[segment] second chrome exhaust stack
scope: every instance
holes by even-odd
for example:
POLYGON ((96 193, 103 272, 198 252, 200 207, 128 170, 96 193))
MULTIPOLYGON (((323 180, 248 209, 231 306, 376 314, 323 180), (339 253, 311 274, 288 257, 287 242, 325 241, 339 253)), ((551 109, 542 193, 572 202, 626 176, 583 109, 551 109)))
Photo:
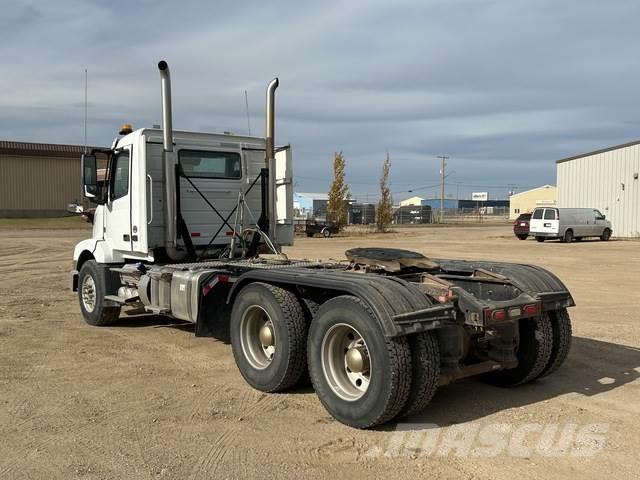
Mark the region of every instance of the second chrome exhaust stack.
POLYGON ((265 159, 269 177, 268 188, 268 235, 274 244, 276 244, 276 224, 277 220, 276 203, 276 187, 275 154, 275 91, 279 85, 279 78, 274 78, 269 84, 267 88, 266 99, 266 133, 265 137, 266 145, 266 155, 265 159))

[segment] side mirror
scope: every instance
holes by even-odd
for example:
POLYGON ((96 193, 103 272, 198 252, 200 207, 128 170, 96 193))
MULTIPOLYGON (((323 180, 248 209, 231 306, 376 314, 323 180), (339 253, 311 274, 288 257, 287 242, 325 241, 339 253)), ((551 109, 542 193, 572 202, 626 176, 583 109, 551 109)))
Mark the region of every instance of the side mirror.
POLYGON ((605 220, 606 219, 606 215, 602 215, 599 219, 601 220, 605 220))
POLYGON ((94 200, 98 195, 97 168, 97 161, 95 155, 83 155, 81 160, 82 168, 83 191, 85 198, 94 200))

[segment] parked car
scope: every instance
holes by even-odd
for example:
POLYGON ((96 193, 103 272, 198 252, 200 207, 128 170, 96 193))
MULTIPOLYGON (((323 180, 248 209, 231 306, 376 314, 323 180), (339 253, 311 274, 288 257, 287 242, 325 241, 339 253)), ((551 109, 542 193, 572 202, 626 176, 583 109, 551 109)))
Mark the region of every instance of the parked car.
POLYGON ((548 207, 544 208, 536 208, 533 212, 530 222, 530 233, 541 243, 547 239, 559 239, 566 243, 570 243, 574 240, 580 240, 586 237, 599 237, 603 242, 610 239, 612 232, 612 225, 599 210, 590 208, 561 208, 548 207))
POLYGON ((520 214, 513 224, 513 229, 515 236, 521 240, 526 240, 529 235, 530 231, 530 221, 532 214, 530 213, 524 213, 520 214))
POLYGON ((332 222, 320 222, 313 220, 309 220, 306 224, 306 228, 305 232, 307 237, 312 237, 316 234, 319 234, 326 238, 330 237, 333 234, 337 234, 339 231, 339 227, 332 222))

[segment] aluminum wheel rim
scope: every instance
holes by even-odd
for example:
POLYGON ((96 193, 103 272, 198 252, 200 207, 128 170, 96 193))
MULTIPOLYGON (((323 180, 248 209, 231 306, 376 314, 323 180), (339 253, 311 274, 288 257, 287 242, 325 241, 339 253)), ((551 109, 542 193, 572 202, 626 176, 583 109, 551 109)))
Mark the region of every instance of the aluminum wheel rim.
POLYGON ((271 363, 276 351, 277 341, 275 331, 273 324, 269 315, 264 308, 258 305, 252 305, 246 309, 242 317, 240 327, 240 333, 241 345, 244 356, 253 367, 260 370, 267 368, 271 363), (273 337, 273 341, 271 345, 264 345, 260 338, 260 332, 263 327, 270 327, 273 337))
POLYGON ((332 326, 326 333, 322 341, 321 352, 321 362, 324 375, 332 391, 343 400, 350 401, 359 400, 365 394, 369 387, 372 369, 372 364, 368 348, 362 335, 353 327, 343 323, 332 326), (347 364, 347 353, 352 349, 356 349, 366 356, 366 368, 359 372, 352 371, 347 364))
POLYGON ((92 312, 95 308, 96 300, 95 283, 93 277, 90 275, 86 275, 83 280, 81 288, 81 292, 83 305, 87 312, 92 312))

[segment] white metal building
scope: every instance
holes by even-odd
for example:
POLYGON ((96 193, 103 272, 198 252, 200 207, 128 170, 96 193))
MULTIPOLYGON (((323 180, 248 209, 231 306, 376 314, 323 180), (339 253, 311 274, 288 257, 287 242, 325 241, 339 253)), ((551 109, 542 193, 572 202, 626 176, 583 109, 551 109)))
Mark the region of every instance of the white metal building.
POLYGON ((511 195, 509 199, 510 209, 510 219, 516 219, 520 214, 532 212, 536 207, 549 205, 550 206, 555 206, 557 201, 557 187, 550 185, 545 185, 536 188, 511 195))
POLYGON ((640 140, 563 159, 557 161, 558 206, 566 208, 598 208, 612 223, 614 237, 640 237, 640 140))
POLYGON ((414 196, 407 199, 400 201, 399 204, 401 207, 404 206, 419 206, 422 204, 423 198, 418 196, 414 196))

